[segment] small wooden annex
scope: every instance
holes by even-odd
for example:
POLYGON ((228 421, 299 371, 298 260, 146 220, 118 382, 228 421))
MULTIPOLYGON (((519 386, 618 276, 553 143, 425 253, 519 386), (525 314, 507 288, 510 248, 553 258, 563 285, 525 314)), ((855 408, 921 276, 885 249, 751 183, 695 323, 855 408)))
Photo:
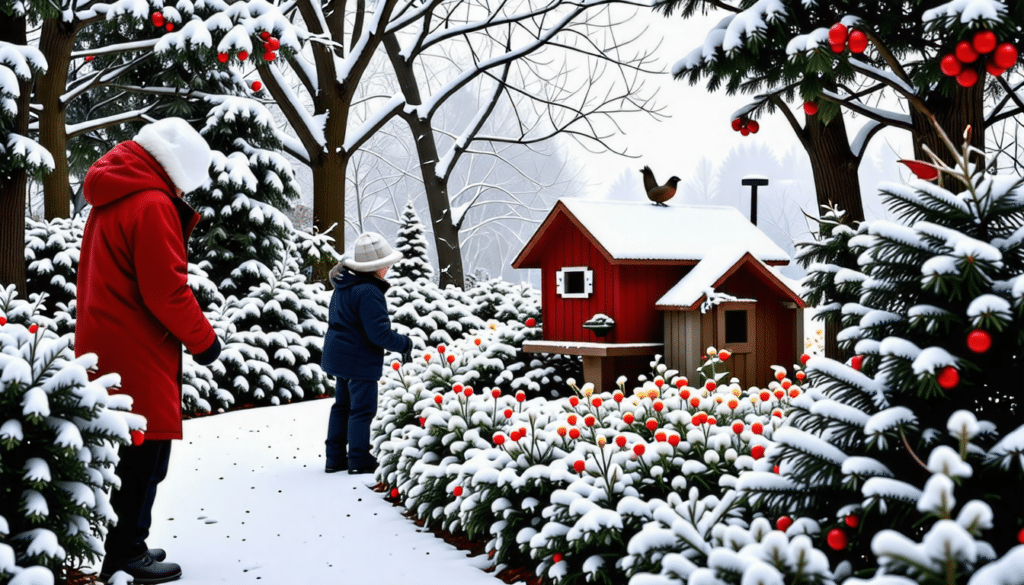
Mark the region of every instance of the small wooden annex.
POLYGON ((661 353, 667 366, 679 370, 695 384, 701 357, 709 345, 734 351, 729 370, 745 385, 766 385, 772 378, 771 364, 791 365, 803 350, 803 307, 797 285, 779 273, 776 267, 789 264, 788 255, 734 207, 673 204, 663 207, 644 202, 606 201, 566 198, 560 199, 511 265, 515 268, 541 269, 543 341, 527 343, 526 351, 583 355, 585 379, 601 389, 610 389, 618 375, 635 375, 649 370, 650 357, 661 353), (600 326, 605 316, 615 322, 610 328, 600 326))

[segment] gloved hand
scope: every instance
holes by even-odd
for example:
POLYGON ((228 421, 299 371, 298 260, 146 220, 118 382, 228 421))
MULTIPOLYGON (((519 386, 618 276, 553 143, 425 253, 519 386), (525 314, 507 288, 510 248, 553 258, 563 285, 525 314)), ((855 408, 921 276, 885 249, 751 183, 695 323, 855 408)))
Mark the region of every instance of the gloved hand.
POLYGON ((407 363, 411 363, 412 359, 411 347, 408 351, 404 352, 401 356, 401 363, 405 364, 407 363))
POLYGON ((221 345, 218 339, 215 338, 213 344, 207 349, 200 353, 193 356, 194 361, 199 364, 205 366, 214 362, 219 356, 221 349, 221 345))

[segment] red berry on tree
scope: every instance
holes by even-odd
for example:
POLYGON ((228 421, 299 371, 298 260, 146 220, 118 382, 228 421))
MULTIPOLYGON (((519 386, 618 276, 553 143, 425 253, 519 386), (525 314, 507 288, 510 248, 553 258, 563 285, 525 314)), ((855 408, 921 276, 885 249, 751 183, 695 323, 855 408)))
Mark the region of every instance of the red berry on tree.
POLYGON ((960 376, 957 369, 952 366, 946 366, 939 371, 937 378, 938 383, 941 388, 948 390, 955 388, 959 384, 960 376))
POLYGON ((243 61, 247 60, 249 56, 248 52, 244 51, 238 52, 238 56, 239 60, 243 61))
POLYGON ((852 53, 859 54, 864 52, 868 45, 868 36, 862 31, 858 30, 854 30, 850 32, 848 43, 850 49, 852 53))
POLYGON ((453 490, 453 495, 457 497, 461 496, 463 494, 463 490, 462 486, 456 486, 453 490))
POLYGON ((734 118, 731 122, 731 126, 734 131, 740 131, 741 127, 743 126, 743 122, 742 119, 738 118, 734 118))
POLYGON ((992 338, 989 332, 979 329, 975 329, 968 334, 967 339, 967 345, 970 350, 976 353, 985 353, 992 347, 992 338))
POLYGON ((958 84, 965 88, 972 87, 978 82, 978 73, 974 69, 966 68, 955 77, 958 84))
POLYGON ((34 324, 32 324, 28 329, 29 333, 35 334, 38 330, 39 329, 38 325, 34 324))
POLYGON ((979 55, 974 49, 970 42, 965 40, 957 43, 954 50, 954 53, 957 59, 962 63, 973 63, 978 59, 979 55))
POLYGON ((392 499, 397 499, 399 496, 399 490, 396 488, 392 488, 390 492, 390 495, 392 499))
POLYGON ((838 551, 845 549, 848 544, 848 538, 846 534, 842 529, 836 528, 830 530, 827 536, 827 542, 831 549, 838 551))
POLYGON ((803 104, 803 108, 806 115, 812 116, 816 114, 818 110, 817 103, 808 101, 803 104))
POLYGON ((742 136, 747 136, 751 133, 749 129, 745 124, 739 131, 742 136))
POLYGON ((776 527, 780 530, 784 532, 792 525, 793 521, 789 516, 780 516, 776 522, 776 527))
POLYGON ((525 319, 525 325, 528 327, 534 327, 536 324, 536 320, 532 317, 525 319))
POLYGON ((555 553, 552 558, 553 563, 558 563, 562 561, 564 556, 560 553, 555 553))
POLYGON ((996 66, 1005 70, 1014 66, 1018 58, 1018 52, 1015 46, 1011 43, 1006 42, 1000 44, 995 50, 991 58, 996 66))
POLYGON ((986 61, 985 66, 986 72, 990 75, 996 77, 1000 76, 1005 73, 1005 69, 999 67, 990 59, 986 61))
MULTIPOLYGON (((754 134, 758 132, 759 128, 759 124, 756 120, 752 120, 748 122, 747 127, 750 133, 754 134)), ((720 356, 723 361, 728 359, 729 354, 724 352, 724 356, 720 354, 720 356)))
POLYGON ((955 55, 950 54, 943 57, 940 62, 940 69, 945 76, 955 76, 962 72, 963 68, 963 64, 957 58, 955 55))
POLYGON ((174 30, 175 26, 172 22, 167 22, 164 27, 166 31, 171 32, 174 30))
POLYGON ((137 446, 143 444, 144 440, 144 435, 143 431, 137 429, 130 432, 131 441, 132 445, 137 446))
POLYGON ((89 62, 90 61, 94 60, 95 56, 90 55, 85 57, 85 61, 89 62))
POLYGON ((835 23, 829 30, 828 37, 830 44, 846 44, 848 37, 848 30, 846 26, 841 23, 835 23))
POLYGON ((1018 536, 1018 541, 1020 544, 1024 544, 1024 528, 1022 528, 1018 533, 1017 538, 1018 536))
POLYGON ((226 63, 228 61, 229 57, 227 53, 218 53, 217 57, 218 61, 222 63, 226 63))
POLYGON ((992 31, 987 30, 977 32, 972 39, 972 46, 975 51, 980 54, 987 54, 993 51, 996 47, 997 43, 997 39, 995 35, 992 31))
POLYGON ((263 59, 266 61, 270 62, 275 60, 276 58, 276 53, 267 51, 269 52, 264 52, 263 59))
POLYGON ((851 514, 845 517, 844 521, 847 526, 851 528, 857 528, 860 523, 860 519, 857 515, 851 514))
POLYGON ((162 27, 165 23, 163 15, 161 12, 157 11, 151 15, 151 20, 154 26, 158 27, 162 27))
POLYGON ((830 45, 832 52, 838 54, 844 52, 846 47, 846 43, 830 43, 830 45))
POLYGON ((261 39, 265 41, 270 38, 271 34, 269 31, 262 31, 259 35, 261 39))
POLYGON ((856 371, 860 371, 863 364, 863 357, 859 355, 856 355, 851 358, 850 362, 850 366, 856 371))

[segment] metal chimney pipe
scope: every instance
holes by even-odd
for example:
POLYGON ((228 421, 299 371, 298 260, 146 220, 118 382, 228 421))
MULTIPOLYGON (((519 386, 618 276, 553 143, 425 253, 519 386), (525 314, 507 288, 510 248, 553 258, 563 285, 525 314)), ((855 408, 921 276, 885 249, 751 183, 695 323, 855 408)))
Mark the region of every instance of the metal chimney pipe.
POLYGON ((757 190, 759 186, 766 186, 769 184, 769 180, 764 177, 752 175, 742 178, 741 183, 744 186, 749 186, 751 189, 751 205, 750 220, 753 225, 757 226, 757 190))

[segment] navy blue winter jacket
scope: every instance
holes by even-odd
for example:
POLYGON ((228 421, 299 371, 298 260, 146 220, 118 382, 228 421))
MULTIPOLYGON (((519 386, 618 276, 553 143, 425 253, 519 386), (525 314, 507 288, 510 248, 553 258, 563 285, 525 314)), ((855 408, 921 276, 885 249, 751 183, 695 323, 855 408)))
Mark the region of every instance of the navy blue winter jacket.
POLYGON ((333 376, 348 379, 376 380, 381 378, 385 349, 402 353, 412 350, 412 340, 393 331, 387 308, 385 293, 391 285, 371 274, 355 273, 344 268, 333 281, 335 287, 330 305, 329 327, 325 337, 321 364, 324 371, 333 376))

